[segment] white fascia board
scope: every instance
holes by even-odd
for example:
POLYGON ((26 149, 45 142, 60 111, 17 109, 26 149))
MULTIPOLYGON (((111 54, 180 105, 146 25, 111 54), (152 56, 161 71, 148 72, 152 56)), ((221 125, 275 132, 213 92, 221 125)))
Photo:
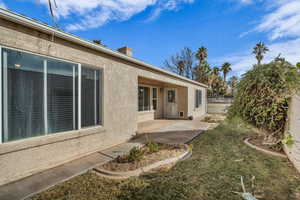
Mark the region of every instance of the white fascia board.
POLYGON ((177 79, 181 80, 200 86, 207 88, 209 87, 206 85, 192 80, 178 75, 174 73, 166 71, 158 67, 149 64, 139 60, 125 55, 116 51, 114 51, 106 47, 101 46, 93 43, 93 42, 83 39, 75 35, 68 33, 62 31, 48 25, 27 17, 13 12, 5 9, 0 8, 0 17, 16 23, 18 23, 49 34, 55 34, 55 36, 81 45, 101 52, 121 59, 137 64, 152 70, 155 71, 168 75, 177 79))

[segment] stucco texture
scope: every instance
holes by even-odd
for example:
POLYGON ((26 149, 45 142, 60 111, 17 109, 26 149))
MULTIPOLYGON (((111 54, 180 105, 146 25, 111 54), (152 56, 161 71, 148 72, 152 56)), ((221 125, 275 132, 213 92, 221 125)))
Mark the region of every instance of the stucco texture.
POLYGON ((300 173, 300 95, 296 95, 292 98, 289 110, 287 134, 291 135, 295 143, 291 146, 285 146, 285 151, 290 160, 292 161, 295 166, 298 170, 300 173))
POLYGON ((122 143, 131 138, 137 132, 138 116, 137 108, 138 102, 138 77, 144 77, 153 80, 157 80, 187 88, 188 101, 187 115, 200 116, 206 112, 206 89, 202 87, 146 68, 102 53, 70 42, 59 38, 36 31, 30 28, 0 19, 0 45, 52 57, 74 62, 91 65, 96 67, 103 68, 103 124, 102 126, 46 136, 32 138, 0 144, 0 185, 22 178, 41 171, 64 163, 91 153, 100 150, 122 143), (195 89, 203 89, 203 102, 200 108, 194 110, 195 100, 194 93, 195 89))

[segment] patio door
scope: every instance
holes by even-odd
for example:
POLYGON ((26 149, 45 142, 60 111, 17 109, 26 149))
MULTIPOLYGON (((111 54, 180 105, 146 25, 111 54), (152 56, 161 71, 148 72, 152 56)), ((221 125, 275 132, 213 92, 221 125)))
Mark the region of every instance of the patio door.
POLYGON ((177 89, 175 88, 166 88, 165 93, 165 117, 168 118, 178 118, 178 106, 177 101, 178 103, 177 96, 177 89))

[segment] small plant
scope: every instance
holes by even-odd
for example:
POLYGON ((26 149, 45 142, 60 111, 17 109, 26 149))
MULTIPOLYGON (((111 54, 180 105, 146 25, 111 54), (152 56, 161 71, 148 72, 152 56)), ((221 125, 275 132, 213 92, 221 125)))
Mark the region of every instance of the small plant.
POLYGON ((134 162, 139 161, 143 158, 144 152, 141 148, 137 147, 133 147, 130 151, 128 155, 126 157, 129 162, 134 162))
POLYGON ((211 116, 208 116, 204 117, 203 121, 205 122, 209 122, 213 119, 212 118, 211 116))
POLYGON ((286 145, 290 148, 292 147, 295 142, 292 136, 290 135, 286 136, 282 141, 282 143, 286 145))
POLYGON ((190 150, 193 150, 194 147, 193 144, 190 144, 188 145, 190 150))
POLYGON ((155 153, 159 151, 160 149, 159 145, 157 145, 159 144, 153 141, 149 141, 146 146, 148 147, 149 151, 149 153, 155 153))

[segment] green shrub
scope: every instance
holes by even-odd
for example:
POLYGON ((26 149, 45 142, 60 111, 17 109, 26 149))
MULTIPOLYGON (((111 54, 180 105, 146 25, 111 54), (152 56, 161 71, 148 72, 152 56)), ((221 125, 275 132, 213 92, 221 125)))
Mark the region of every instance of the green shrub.
POLYGON ((287 135, 282 141, 282 143, 287 145, 287 146, 291 148, 295 142, 292 136, 291 135, 287 135))
POLYGON ((159 146, 156 142, 152 141, 149 141, 147 144, 148 150, 149 148, 149 153, 154 153, 159 151, 160 150, 159 146))
POLYGON ((210 122, 212 119, 212 117, 210 116, 205 116, 203 120, 205 122, 210 122))
POLYGON ((237 94, 236 92, 234 103, 229 110, 229 116, 233 116, 237 115, 259 128, 266 130, 268 134, 266 138, 272 138, 278 142, 282 139, 286 121, 290 97, 294 94, 297 89, 299 89, 300 81, 299 73, 296 67, 285 61, 273 61, 271 63, 257 66, 243 75, 242 78, 237 87, 237 94))
POLYGON ((141 148, 137 147, 133 147, 130 151, 128 155, 126 157, 129 162, 134 162, 139 161, 143 158, 144 152, 141 148))

